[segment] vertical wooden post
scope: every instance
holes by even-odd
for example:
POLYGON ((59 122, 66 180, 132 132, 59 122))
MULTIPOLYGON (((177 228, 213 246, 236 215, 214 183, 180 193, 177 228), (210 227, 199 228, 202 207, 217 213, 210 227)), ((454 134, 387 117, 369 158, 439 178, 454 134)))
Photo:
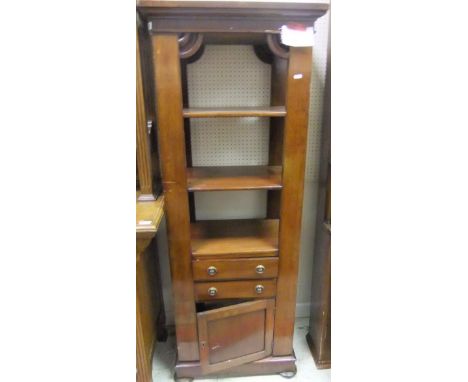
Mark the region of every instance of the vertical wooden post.
POLYGON ((190 223, 186 171, 186 158, 183 113, 183 102, 178 40, 177 34, 157 34, 152 36, 153 58, 155 75, 158 129, 160 149, 162 177, 165 197, 168 235, 174 303, 178 357, 178 361, 195 361, 199 359, 197 328, 193 284, 191 262, 190 229, 190 223))
POLYGON ((279 271, 277 283, 277 294, 273 354, 277 356, 292 354, 295 312, 298 264, 299 259, 303 195, 308 123, 309 97, 309 91, 312 63, 312 55, 311 48, 298 48, 290 47, 290 53, 286 89, 286 108, 287 114, 285 118, 284 129, 283 156, 283 185, 280 210, 279 254, 279 271))
POLYGON ((140 201, 149 200, 156 200, 153 194, 152 177, 152 163, 150 146, 148 136, 144 94, 140 50, 138 35, 138 31, 137 29, 136 48, 136 117, 136 147, 138 175, 140 186, 140 194, 138 198, 140 201))
MULTIPOLYGON (((191 123, 189 118, 184 118, 185 147, 186 153, 186 157, 187 167, 193 167, 192 159, 191 138, 191 123)), ((183 106, 188 109, 189 106, 189 99, 187 71, 187 63, 182 61, 181 66, 182 89, 183 91, 183 106)), ((192 223, 196 220, 195 205, 195 200, 194 193, 189 193, 189 199, 190 219, 192 223)))
MULTIPOLYGON (((285 105, 286 82, 288 66, 288 61, 275 55, 274 55, 272 64, 271 77, 271 106, 281 106, 285 105)), ((270 118, 269 143, 269 166, 282 166, 283 146, 284 124, 285 120, 284 118, 270 118)), ((267 217, 277 219, 280 213, 281 194, 281 190, 268 190, 267 207, 267 217)))

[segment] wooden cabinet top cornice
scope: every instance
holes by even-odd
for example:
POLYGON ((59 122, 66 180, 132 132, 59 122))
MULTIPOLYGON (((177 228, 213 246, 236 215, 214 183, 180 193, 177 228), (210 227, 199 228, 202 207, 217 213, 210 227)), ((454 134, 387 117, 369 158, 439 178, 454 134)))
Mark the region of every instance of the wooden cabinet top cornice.
POLYGON ((222 1, 138 0, 137 7, 142 18, 150 23, 150 32, 170 32, 174 33, 189 32, 272 33, 278 33, 279 28, 288 23, 299 23, 307 27, 313 25, 316 19, 323 15, 328 9, 329 5, 322 1, 296 1, 292 2, 278 1, 232 1, 226 0, 222 1))

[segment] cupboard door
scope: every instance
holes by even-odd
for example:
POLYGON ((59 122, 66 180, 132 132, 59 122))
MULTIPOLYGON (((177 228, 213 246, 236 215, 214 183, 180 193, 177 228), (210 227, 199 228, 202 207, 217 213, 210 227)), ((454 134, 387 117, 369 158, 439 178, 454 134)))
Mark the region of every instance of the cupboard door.
POLYGON ((198 325, 199 339, 200 361, 202 372, 206 374, 217 372, 267 357, 272 353, 274 318, 274 299, 260 300, 243 303, 198 313, 198 325))

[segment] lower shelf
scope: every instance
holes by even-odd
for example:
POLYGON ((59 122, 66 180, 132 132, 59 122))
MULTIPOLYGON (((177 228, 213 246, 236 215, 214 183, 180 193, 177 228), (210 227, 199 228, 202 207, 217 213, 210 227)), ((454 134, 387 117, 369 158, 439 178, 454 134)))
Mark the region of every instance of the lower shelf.
POLYGON ((191 229, 191 238, 192 256, 199 258, 213 257, 220 258, 224 258, 268 256, 278 256, 278 240, 279 220, 275 219, 259 219, 257 220, 219 220, 199 221, 192 224, 191 229))

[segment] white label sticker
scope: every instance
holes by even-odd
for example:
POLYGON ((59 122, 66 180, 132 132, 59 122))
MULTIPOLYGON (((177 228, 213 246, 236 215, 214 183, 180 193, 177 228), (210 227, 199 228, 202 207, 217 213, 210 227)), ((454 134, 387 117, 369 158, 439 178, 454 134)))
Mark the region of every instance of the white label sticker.
POLYGON ((152 223, 152 221, 144 220, 140 220, 138 223, 138 225, 151 225, 152 223))
POLYGON ((281 40, 282 44, 289 46, 296 47, 309 47, 314 46, 314 27, 306 27, 300 24, 290 24, 288 25, 283 25, 280 30, 281 30, 281 40))
POLYGON ((302 79, 303 78, 303 74, 294 74, 293 77, 295 79, 302 79))

